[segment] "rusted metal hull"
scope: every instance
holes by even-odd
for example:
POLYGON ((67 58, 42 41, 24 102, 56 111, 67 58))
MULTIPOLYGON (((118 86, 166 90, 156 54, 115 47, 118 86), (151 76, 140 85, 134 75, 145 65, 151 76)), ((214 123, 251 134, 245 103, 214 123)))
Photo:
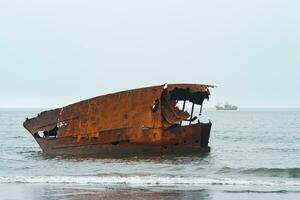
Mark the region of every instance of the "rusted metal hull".
POLYGON ((208 145, 211 126, 211 123, 201 123, 199 117, 201 114, 203 101, 209 98, 210 93, 208 88, 212 86, 195 84, 170 84, 136 89, 104 95, 85 100, 56 109, 42 112, 36 117, 26 120, 23 124, 26 129, 31 133, 45 153, 51 154, 70 155, 84 155, 115 156, 119 154, 123 156, 144 154, 147 152, 150 154, 161 154, 187 152, 191 153, 209 150, 208 145), (195 105, 198 105, 200 109, 199 115, 193 117, 195 105), (185 107, 186 101, 192 103, 190 114, 185 107))
MULTIPOLYGON (((79 141, 75 138, 48 139, 40 138, 35 138, 42 149, 46 154, 53 155, 63 155, 82 156, 117 157, 157 155, 173 155, 194 154, 206 152, 210 152, 210 147, 208 146, 211 127, 211 123, 200 123, 194 125, 173 127, 167 130, 169 131, 159 130, 146 130, 144 134, 148 136, 144 138, 144 142, 133 143, 128 139, 114 141, 107 143, 104 138, 83 138, 79 141), (158 142, 150 142, 149 138, 160 133, 163 135, 168 135, 165 140, 158 142)), ((121 134, 118 129, 103 136, 107 139, 108 134, 115 135, 121 134)))

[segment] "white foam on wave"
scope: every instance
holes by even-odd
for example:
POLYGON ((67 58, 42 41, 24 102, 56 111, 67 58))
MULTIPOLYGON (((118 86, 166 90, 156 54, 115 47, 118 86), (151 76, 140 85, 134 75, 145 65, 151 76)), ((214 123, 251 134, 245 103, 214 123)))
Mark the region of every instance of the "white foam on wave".
POLYGON ((300 187, 300 181, 272 181, 250 180, 241 180, 225 178, 223 179, 219 179, 196 177, 168 176, 136 176, 131 176, 0 176, 0 183, 37 183, 60 184, 90 184, 113 185, 145 186, 202 186, 217 185, 240 186, 295 186, 300 187))

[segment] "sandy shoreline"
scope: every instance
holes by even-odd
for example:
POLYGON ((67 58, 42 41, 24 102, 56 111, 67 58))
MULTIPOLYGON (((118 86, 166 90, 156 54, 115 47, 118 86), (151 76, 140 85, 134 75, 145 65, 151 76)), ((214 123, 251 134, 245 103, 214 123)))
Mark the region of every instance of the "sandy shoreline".
POLYGON ((253 191, 245 189, 245 190, 228 190, 224 186, 224 190, 216 189, 179 190, 177 189, 156 187, 148 188, 132 188, 125 186, 104 187, 97 185, 63 185, 41 184, 33 184, 11 183, 6 184, 1 183, 0 186, 1 199, 6 200, 17 200, 21 199, 42 200, 62 199, 75 200, 82 200, 86 199, 90 200, 99 199, 146 199, 144 200, 153 199, 199 199, 208 200, 241 199, 247 200, 254 199, 296 199, 300 199, 300 191, 294 190, 289 191, 281 190, 269 190, 253 191))

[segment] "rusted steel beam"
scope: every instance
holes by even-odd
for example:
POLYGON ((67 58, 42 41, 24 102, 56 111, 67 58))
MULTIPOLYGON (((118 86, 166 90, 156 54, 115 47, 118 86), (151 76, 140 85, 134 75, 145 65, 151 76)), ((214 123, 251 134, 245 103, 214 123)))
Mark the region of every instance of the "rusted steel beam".
MULTIPOLYGON (((184 100, 182 111, 185 111, 185 108, 186 100, 184 100)), ((180 123, 180 127, 182 124, 182 120, 180 123)))
POLYGON ((202 114, 203 104, 201 104, 200 107, 199 116, 203 115, 202 114))
POLYGON ((193 118, 194 106, 195 104, 193 102, 192 107, 190 118, 189 124, 191 124, 193 118))
POLYGON ((182 111, 186 110, 185 109, 186 100, 184 100, 182 111))

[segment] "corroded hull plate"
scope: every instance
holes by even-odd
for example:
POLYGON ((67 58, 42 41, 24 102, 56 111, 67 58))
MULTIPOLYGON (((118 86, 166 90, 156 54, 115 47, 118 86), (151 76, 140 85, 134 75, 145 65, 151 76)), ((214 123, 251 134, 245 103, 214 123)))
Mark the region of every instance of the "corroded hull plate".
POLYGON ((120 141, 116 141, 108 143, 102 143, 100 138, 82 138, 79 143, 76 138, 69 138, 68 140, 35 138, 38 143, 45 153, 51 155, 61 155, 84 156, 93 156, 106 158, 107 157, 120 157, 137 156, 144 155, 142 156, 152 155, 191 155, 210 151, 210 147, 208 146, 211 127, 211 123, 203 123, 199 124, 196 124, 184 127, 177 127, 171 128, 162 134, 173 135, 178 137, 158 143, 132 143, 128 140, 120 141))

